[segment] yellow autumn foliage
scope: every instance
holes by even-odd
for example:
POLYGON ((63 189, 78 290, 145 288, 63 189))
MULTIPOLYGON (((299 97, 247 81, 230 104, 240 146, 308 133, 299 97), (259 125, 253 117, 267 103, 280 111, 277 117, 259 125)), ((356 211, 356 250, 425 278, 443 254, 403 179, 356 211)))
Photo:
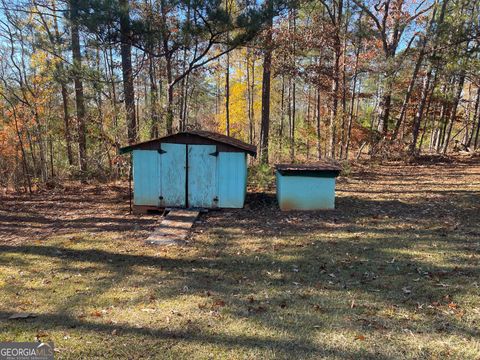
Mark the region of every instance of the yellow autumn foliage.
MULTIPOLYGON (((230 136, 246 141, 249 139, 249 108, 248 97, 247 66, 250 66, 250 85, 252 80, 251 74, 252 68, 252 63, 247 64, 247 49, 241 49, 231 53, 230 70, 230 97, 229 101, 230 127, 230 136)), ((253 100, 254 125, 260 117, 261 105, 261 72, 260 61, 257 59, 255 63, 255 75, 253 91, 253 100)), ((220 112, 216 115, 217 130, 222 133, 226 133, 226 115, 225 98, 224 96, 220 112)), ((221 80, 221 85, 225 90, 225 73, 221 80)))

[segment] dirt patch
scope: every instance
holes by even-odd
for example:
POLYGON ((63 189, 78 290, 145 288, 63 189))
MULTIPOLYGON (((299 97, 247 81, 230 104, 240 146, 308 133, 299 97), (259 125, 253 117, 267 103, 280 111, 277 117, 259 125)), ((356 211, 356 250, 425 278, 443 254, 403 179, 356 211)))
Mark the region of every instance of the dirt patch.
POLYGON ((53 189, 32 194, 8 194, 0 197, 0 243, 7 244, 17 244, 34 241, 44 240, 53 235, 59 235, 80 232, 121 232, 125 237, 138 238, 147 237, 158 219, 158 215, 134 215, 129 213, 129 206, 128 189, 126 185, 111 184, 93 185, 84 185, 72 183, 61 189, 53 189))

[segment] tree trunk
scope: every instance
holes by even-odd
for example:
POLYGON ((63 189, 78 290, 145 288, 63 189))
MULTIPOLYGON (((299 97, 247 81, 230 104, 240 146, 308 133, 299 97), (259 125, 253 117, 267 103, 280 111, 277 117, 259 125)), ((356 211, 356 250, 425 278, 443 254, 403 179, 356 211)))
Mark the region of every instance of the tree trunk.
POLYGON ((173 127, 174 113, 173 115, 174 90, 172 80, 173 82, 172 68, 171 59, 171 55, 168 55, 166 60, 167 83, 168 81, 167 96, 167 113, 166 124, 167 134, 173 134, 173 127))
MULTIPOLYGON (((470 136, 466 145, 468 147, 470 147, 472 142, 474 138, 476 121, 480 124, 480 87, 478 87, 477 90, 474 112, 472 124, 472 127, 470 136)), ((478 125, 477 127, 477 134, 478 132, 478 125)))
POLYGON ((226 122, 226 126, 225 131, 227 136, 230 136, 230 56, 228 52, 226 55, 226 67, 225 76, 226 80, 225 85, 225 98, 226 122))
POLYGON ((281 97, 281 101, 280 105, 281 109, 280 119, 279 136, 279 154, 280 162, 282 158, 283 144, 284 131, 285 123, 285 76, 286 75, 282 74, 282 82, 281 97))
MULTIPOLYGON (((296 78, 295 76, 291 79, 292 83, 292 91, 291 98, 292 102, 290 135, 290 159, 293 163, 295 159, 295 141, 296 119, 296 78)), ((292 20, 292 27, 294 40, 296 36, 296 9, 293 9, 292 12, 293 13, 292 20)), ((296 50, 295 41, 292 41, 292 61, 294 65, 294 68, 296 68, 296 50)))
POLYGON ((82 78, 82 58, 80 46, 80 40, 78 24, 76 23, 78 15, 78 0, 73 0, 71 3, 71 30, 72 54, 75 91, 77 122, 78 126, 77 128, 79 151, 79 163, 80 171, 83 175, 87 170, 87 164, 86 131, 86 116, 84 94, 82 78))
POLYGON ((124 97, 126 113, 128 142, 131 144, 137 142, 137 128, 136 121, 135 98, 131 55, 132 41, 132 37, 130 25, 129 6, 129 0, 119 0, 120 12, 120 30, 121 52, 122 73, 123 77, 124 97))
MULTIPOLYGON (((340 143, 339 145, 340 149, 340 153, 339 156, 342 160, 344 156, 344 151, 346 139, 345 138, 346 134, 346 130, 347 102, 347 68, 345 55, 347 51, 347 40, 348 26, 349 20, 347 17, 344 22, 345 24, 344 32, 342 38, 343 38, 342 63, 342 115, 340 143)), ((346 14, 350 13, 349 12, 349 2, 347 2, 346 14)))
POLYGON ((387 76, 387 82, 384 89, 384 93, 381 98, 379 106, 379 114, 378 131, 381 132, 385 136, 388 132, 388 125, 390 114, 392 96, 392 92, 390 80, 390 76, 387 76))
POLYGON ((247 100, 248 108, 249 130, 249 143, 253 145, 254 119, 254 92, 255 70, 254 72, 255 58, 252 59, 252 52, 249 47, 247 50, 247 59, 246 63, 247 77, 247 100), (252 63, 252 68, 250 72, 250 62, 252 63))
POLYGON ((340 35, 343 12, 343 0, 338 0, 338 12, 336 17, 335 22, 336 31, 334 35, 334 64, 332 86, 332 106, 330 118, 330 134, 329 155, 331 158, 335 158, 336 152, 336 125, 338 114, 339 89, 340 83, 340 62, 342 54, 341 37, 340 35))
POLYGON ((158 88, 157 84, 155 66, 153 57, 150 54, 149 59, 149 70, 150 92, 150 109, 151 123, 150 136, 152 139, 159 137, 159 127, 160 119, 158 109, 158 88))
MULTIPOLYGON (((422 119, 428 95, 430 90, 431 84, 432 71, 434 70, 430 66, 428 73, 424 79, 422 87, 421 98, 419 106, 414 118, 412 129, 412 141, 410 145, 410 151, 409 149, 410 154, 414 154, 416 150, 416 146, 419 133, 420 124, 422 119)), ((399 125, 398 121, 397 123, 398 127, 399 125)))
POLYGON ((63 113, 65 137, 67 152, 67 156, 69 165, 72 166, 73 164, 72 140, 70 128, 70 116, 68 108, 68 91, 65 83, 62 80, 61 84, 61 93, 62 99, 63 113))
MULTIPOLYGON (((309 83, 308 87, 307 102, 307 112, 305 121, 306 121, 305 127, 306 127, 308 131, 310 130, 311 116, 311 86, 309 83)), ((310 146, 309 138, 308 134, 305 138, 306 151, 306 155, 307 161, 309 160, 310 146)))
POLYGON ((317 147, 317 156, 319 160, 322 158, 321 137, 321 93, 320 88, 317 88, 317 102, 316 100, 317 105, 316 124, 317 147))
MULTIPOLYGON (((443 99, 441 107, 439 123, 439 132, 437 140, 435 147, 436 152, 439 153, 444 141, 444 135, 446 130, 447 124, 447 120, 449 113, 449 103, 447 99, 443 99)), ((441 94, 445 94, 449 93, 451 89, 450 90, 451 84, 449 83, 443 84, 441 94)))
POLYGON ((454 101, 450 115, 447 132, 446 132, 445 136, 445 140, 443 146, 442 152, 444 155, 447 151, 449 143, 454 122, 455 122, 457 109, 459 104, 462 92, 466 74, 465 75, 465 70, 462 70, 457 86, 457 90, 455 96, 454 101))
POLYGON ((263 65, 262 88, 262 101, 261 122, 260 145, 260 163, 267 164, 269 160, 268 152, 269 140, 270 114, 270 93, 272 50, 272 39, 273 17, 273 0, 267 0, 265 4, 269 13, 269 22, 266 35, 263 65))
MULTIPOLYGON (((73 159, 72 144, 72 139, 70 125, 70 115, 68 105, 68 95, 67 82, 64 77, 64 68, 62 62, 58 62, 57 68, 61 90, 63 113, 65 132, 65 137, 67 152, 67 156, 69 165, 72 166, 74 161, 73 159)), ((55 1, 52 1, 52 9, 55 16, 53 18, 53 24, 55 36, 55 44, 53 44, 56 50, 56 52, 61 53, 61 49, 58 49, 58 45, 61 44, 61 36, 59 31, 58 22, 57 16, 56 5, 55 1)))
MULTIPOLYGON (((430 38, 433 27, 436 14, 436 7, 434 7, 429 23, 427 31, 421 42, 419 55, 414 68, 413 72, 401 109, 400 114, 396 123, 394 131, 392 138, 394 140, 396 139, 401 126, 405 118, 408 106, 415 84, 416 80, 424 59, 426 52, 428 40, 430 38)), ((422 105, 418 106, 424 108, 426 99, 422 96, 421 104, 422 105)), ((413 150, 415 149, 416 139, 418 136, 418 128, 417 130, 417 136, 414 136, 413 150)), ((424 86, 427 85, 427 94, 428 92, 428 87, 430 82, 429 78, 427 82, 424 86)), ((430 64, 428 72, 430 77, 432 69, 430 64)), ((422 114, 420 114, 420 119, 418 119, 418 124, 420 123, 422 114)), ((422 95, 425 95, 423 92, 424 88, 422 88, 422 95)), ((415 116, 414 125, 417 119, 415 116)), ((448 1, 445 0, 444 4, 448 1)), ((443 17, 441 14, 441 20, 443 17)), ((423 108, 422 111, 423 114, 423 108)))

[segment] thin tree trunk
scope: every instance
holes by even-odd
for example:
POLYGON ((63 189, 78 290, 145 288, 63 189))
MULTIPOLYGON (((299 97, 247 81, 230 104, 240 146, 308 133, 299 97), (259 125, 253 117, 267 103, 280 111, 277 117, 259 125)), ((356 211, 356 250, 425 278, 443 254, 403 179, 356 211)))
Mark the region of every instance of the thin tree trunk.
POLYGON ((294 162, 295 156, 295 138, 296 116, 296 86, 295 79, 292 79, 292 92, 291 99, 292 97, 291 117, 290 138, 290 158, 292 162, 294 162))
MULTIPOLYGON (((64 77, 64 71, 63 62, 58 62, 57 68, 59 80, 57 81, 60 83, 61 89, 62 102, 63 110, 64 126, 66 146, 67 152, 67 157, 69 165, 72 166, 73 164, 72 139, 70 127, 70 117, 68 105, 68 95, 67 82, 64 77)), ((55 0, 52 0, 51 7, 52 5, 53 17, 54 39, 51 39, 56 52, 61 54, 61 49, 59 49, 59 44, 61 44, 61 38, 59 30, 55 0)), ((44 25, 48 26, 46 21, 44 25)))
MULTIPOLYGON (((474 149, 477 149, 477 145, 479 145, 479 141, 480 125, 480 107, 477 107, 476 116, 475 116, 477 123, 474 142, 474 149)), ((477 105, 479 104, 480 96, 480 86, 477 91, 477 105)), ((472 135, 473 133, 473 128, 472 130, 472 135)), ((475 120, 474 118, 474 122, 475 124, 475 120)))
POLYGON ((283 145, 284 130, 285 116, 285 76, 286 75, 282 74, 282 80, 281 101, 281 113, 280 118, 279 139, 279 152, 280 160, 282 159, 283 145))
POLYGON ((247 100, 248 108, 249 130, 249 143, 253 145, 254 114, 254 80, 255 82, 254 75, 254 59, 252 59, 252 52, 250 48, 248 48, 247 51, 246 69, 247 73, 247 100), (250 72, 250 62, 252 62, 252 69, 250 72))
MULTIPOLYGON (((342 115, 341 130, 340 143, 339 145, 340 149, 340 153, 339 155, 340 159, 343 159, 344 154, 346 130, 347 102, 347 73, 346 58, 345 58, 347 50, 347 39, 348 25, 349 21, 347 17, 344 22, 345 24, 344 32, 342 37, 343 39, 342 64, 342 115)), ((347 1, 346 15, 349 13, 349 7, 350 3, 347 1)))
POLYGON ((336 152, 336 125, 338 114, 339 89, 340 83, 340 62, 342 54, 342 49, 340 37, 341 26, 343 14, 343 0, 338 0, 337 17, 336 15, 335 23, 336 31, 334 35, 334 64, 332 86, 332 106, 330 118, 330 134, 329 155, 331 158, 335 158, 336 152))
POLYGON ((78 0, 72 0, 71 5, 71 31, 72 51, 72 55, 74 70, 74 75, 75 94, 76 106, 77 122, 78 126, 77 130, 77 134, 79 149, 79 163, 80 171, 83 175, 87 170, 87 166, 86 127, 86 115, 82 75, 82 58, 80 46, 80 41, 79 30, 77 22, 78 14, 78 0))
MULTIPOLYGON (((438 133, 435 145, 435 150, 438 154, 439 153, 443 140, 444 129, 446 125, 446 120, 448 113, 448 107, 449 105, 446 99, 442 99, 441 103, 440 116, 438 122, 438 133)), ((441 88, 441 94, 447 94, 450 90, 450 83, 448 82, 444 82, 441 88)))
MULTIPOLYGON (((225 126, 225 132, 227 136, 230 136, 230 54, 231 53, 227 52, 226 57, 225 81, 225 112, 226 116, 225 121, 226 121, 225 126)), ((228 16, 230 13, 229 0, 225 0, 225 10, 228 16)), ((230 34, 228 30, 226 35, 227 49, 230 41, 230 34)))
POLYGON ((465 70, 462 70, 457 86, 457 90, 455 96, 454 101, 450 115, 450 117, 445 139, 443 146, 442 152, 444 155, 447 151, 449 143, 454 122, 455 122, 457 109, 459 104, 462 92, 466 74, 465 75, 465 70))
MULTIPOLYGON (((422 86, 421 99, 419 106, 414 118, 412 130, 412 141, 410 145, 410 154, 414 154, 416 150, 416 146, 419 132, 420 124, 422 119, 428 95, 430 91, 431 85, 431 80, 433 68, 431 66, 425 78, 422 86)), ((433 84, 432 89, 435 85, 433 84)))
POLYGON ((269 130, 270 124, 270 97, 272 49, 273 12, 273 0, 266 0, 266 6, 269 13, 269 19, 266 37, 265 45, 263 66, 262 89, 262 103, 261 122, 260 145, 260 161, 265 164, 268 163, 269 130))
POLYGON ((346 137, 345 146, 345 159, 348 159, 349 148, 350 146, 351 132, 353 124, 354 112, 355 108, 356 92, 358 73, 358 68, 360 49, 360 43, 355 52, 355 61, 353 78, 352 93, 350 104, 350 110, 346 137))
MULTIPOLYGON (((434 7, 429 23, 428 28, 426 34, 422 38, 420 46, 420 50, 417 61, 416 61, 413 72, 401 109, 400 114, 396 123, 392 139, 395 140, 406 115, 407 110, 417 77, 423 62, 426 52, 428 40, 431 36, 432 31, 436 14, 436 7, 434 7)), ((420 107, 424 107, 424 101, 427 100, 422 97, 421 103, 420 107)), ((427 93, 430 80, 429 78, 427 82, 424 86, 427 85, 427 93)), ((431 76, 431 64, 428 71, 429 76, 431 76)), ((421 113, 418 121, 419 123, 421 120, 421 113)), ((423 90, 422 88, 422 95, 424 95, 423 90)), ((444 3, 445 4, 448 0, 445 0, 444 3)), ((442 14, 440 19, 443 19, 442 14)), ((415 144, 416 142, 416 136, 415 138, 415 144)), ((413 145, 413 149, 416 147, 413 145)))
MULTIPOLYGON (((474 113, 472 123, 472 127, 470 136, 466 145, 469 148, 471 145, 472 141, 474 137, 475 130, 476 120, 479 119, 479 125, 480 123, 480 87, 478 87, 477 90, 476 100, 475 102, 474 113)), ((478 126, 477 128, 477 133, 478 131, 478 126)))
MULTIPOLYGON (((308 85, 307 105, 306 126, 306 127, 309 133, 310 128, 311 106, 311 85, 308 85)), ((306 136, 305 140, 306 144, 306 155, 307 161, 309 160, 310 146, 309 136, 306 136)))
POLYGON ((226 55, 226 62, 225 81, 226 79, 225 86, 225 103, 226 117, 225 122, 226 120, 226 126, 225 131, 227 136, 230 136, 230 56, 228 52, 226 55))
POLYGON ((322 158, 321 137, 321 93, 320 88, 317 88, 317 102, 316 100, 317 106, 316 126, 317 144, 317 154, 318 160, 322 158))
POLYGON ((174 113, 173 115, 174 90, 172 80, 173 80, 171 56, 167 56, 166 63, 167 80, 168 84, 167 93, 167 115, 166 124, 167 134, 173 134, 173 127, 174 113))
POLYGON ((159 135, 159 125, 160 121, 158 109, 158 89, 156 75, 154 60, 150 54, 149 59, 149 70, 150 92, 150 111, 151 121, 150 138, 157 138, 159 135))

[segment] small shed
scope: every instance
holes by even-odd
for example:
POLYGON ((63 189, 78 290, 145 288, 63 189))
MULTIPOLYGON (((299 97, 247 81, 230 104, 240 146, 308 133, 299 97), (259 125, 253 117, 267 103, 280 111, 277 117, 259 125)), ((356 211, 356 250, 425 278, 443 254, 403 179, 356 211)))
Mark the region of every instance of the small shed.
POLYGON ((132 152, 133 164, 133 180, 134 184, 133 197, 134 210, 142 211, 168 207, 181 208, 242 208, 245 201, 247 181, 247 155, 256 156, 256 147, 231 137, 209 131, 186 131, 120 148, 120 154, 132 152))
POLYGON ((281 210, 308 210, 331 209, 335 209, 335 189, 336 177, 340 174, 341 168, 335 164, 324 161, 311 164, 276 164, 276 185, 277 199, 281 210))

